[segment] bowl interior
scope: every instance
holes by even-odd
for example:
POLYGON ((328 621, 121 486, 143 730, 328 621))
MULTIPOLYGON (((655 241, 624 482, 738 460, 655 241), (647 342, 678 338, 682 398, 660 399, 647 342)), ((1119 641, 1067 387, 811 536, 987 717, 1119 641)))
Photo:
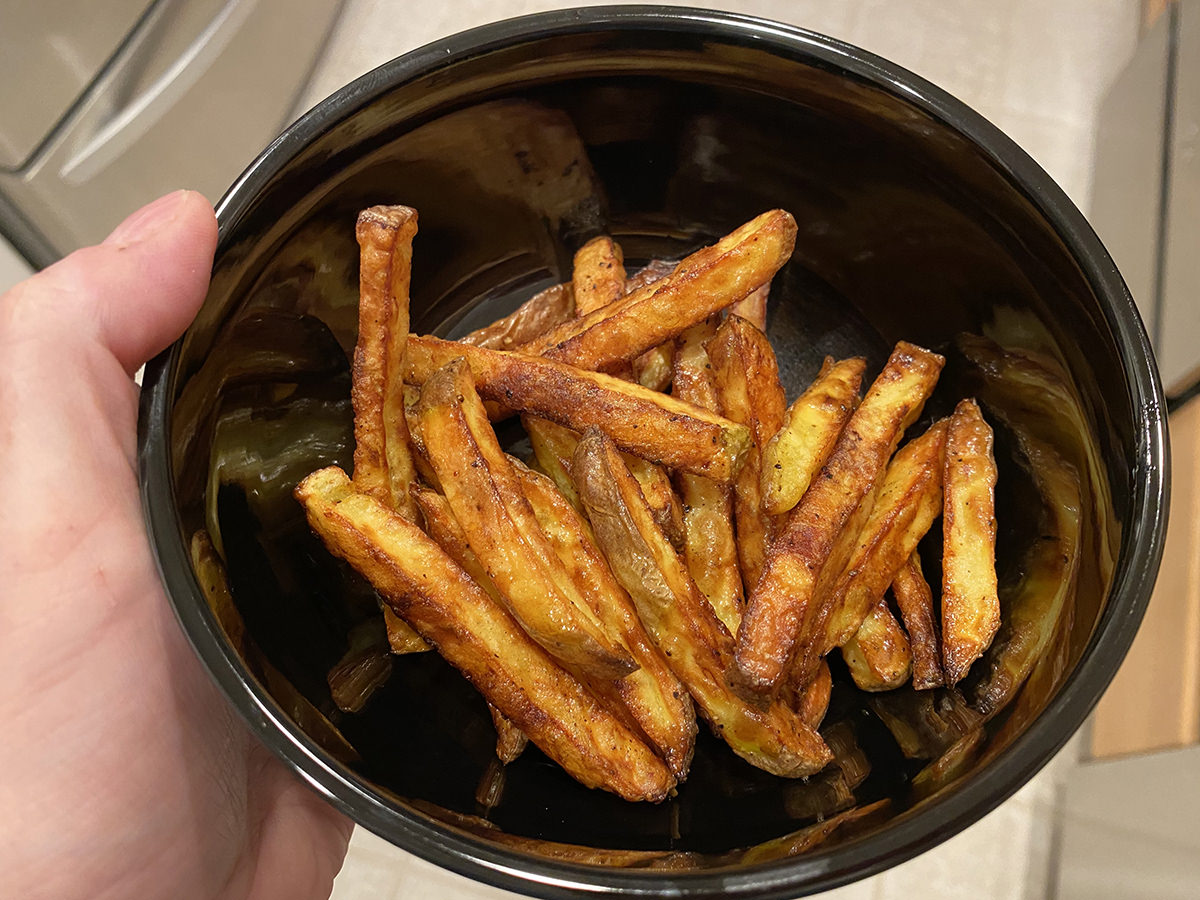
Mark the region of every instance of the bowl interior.
MULTIPOLYGON (((425 855, 430 833, 480 859, 495 851, 520 859, 691 872, 769 867, 793 853, 858 853, 862 873, 881 866, 879 837, 909 829, 893 852, 907 855, 986 811, 1040 766, 1076 727, 1112 670, 1051 727, 1040 716, 1087 660, 1116 601, 1139 614, 1145 596, 1113 598, 1110 592, 1138 530, 1135 471, 1157 465, 1129 373, 1145 362, 1131 350, 1057 213, 1065 198, 1040 193, 1021 177, 1037 168, 1004 142, 986 149, 963 132, 987 127, 964 110, 955 124, 934 107, 951 102, 856 52, 828 40, 744 21, 661 16, 576 24, 553 20, 414 55, 366 77, 293 128, 237 185, 221 207, 222 237, 209 300, 156 383, 171 453, 176 528, 165 539, 185 545, 202 528, 211 533, 248 638, 220 634, 234 626, 206 612, 188 566, 166 574, 182 619, 211 668, 234 672, 261 734, 371 828, 425 855), (884 699, 858 693, 835 663, 837 686, 824 729, 870 768, 848 794, 834 777, 789 783, 752 769, 702 733, 691 775, 671 801, 639 807, 579 786, 532 748, 498 776, 492 726, 483 700, 434 653, 396 657, 390 679, 358 715, 337 712, 325 679, 355 626, 375 614, 370 588, 323 552, 289 493, 299 476, 333 461, 350 468, 349 358, 356 338, 357 210, 378 203, 404 203, 420 210, 412 289, 413 330, 455 336, 506 313, 540 287, 568 279, 574 249, 599 232, 618 239, 631 269, 651 259, 676 259, 770 207, 787 208, 800 224, 795 255, 772 284, 769 328, 790 400, 810 381, 825 356, 866 355, 873 378, 896 340, 911 340, 948 356, 947 371, 915 432, 974 393, 997 428, 999 563, 1007 630, 958 695, 902 690, 884 699), (1008 684, 1003 708, 965 745, 953 722, 958 706, 988 703, 1021 615, 1034 616, 1045 647, 1024 688, 1008 684), (1030 440, 1078 475, 1078 569, 1038 570, 1040 550, 1062 532, 1062 495, 1050 487, 1030 440), (1050 390, 1012 377, 1030 353, 1058 380, 1050 390), (945 801, 990 778, 965 809, 952 812, 945 801), (916 744, 893 736, 897 719, 917 730, 916 744), (987 336, 986 353, 959 339, 962 333, 987 336), (996 761, 1018 750, 1023 756, 1001 776, 996 761), (268 722, 272 699, 286 717, 268 722)), ((796 871, 789 892, 849 877, 829 863, 796 871)), ((500 436, 521 450, 517 431, 500 436)), ((936 533, 925 548, 936 562, 936 533)))

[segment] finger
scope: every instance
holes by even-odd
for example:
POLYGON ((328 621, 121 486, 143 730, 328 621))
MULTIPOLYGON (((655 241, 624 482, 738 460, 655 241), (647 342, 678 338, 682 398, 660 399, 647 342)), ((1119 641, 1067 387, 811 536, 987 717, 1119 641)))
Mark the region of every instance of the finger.
POLYGON ((60 328, 64 325, 97 341, 114 355, 129 374, 179 336, 194 317, 207 290, 217 232, 213 210, 201 194, 181 190, 157 200, 131 215, 100 245, 79 250, 40 273, 21 286, 23 314, 60 328))

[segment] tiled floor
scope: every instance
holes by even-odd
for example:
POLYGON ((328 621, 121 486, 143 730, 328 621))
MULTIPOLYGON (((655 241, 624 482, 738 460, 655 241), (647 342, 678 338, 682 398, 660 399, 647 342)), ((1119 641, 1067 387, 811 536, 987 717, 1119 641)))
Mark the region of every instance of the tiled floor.
MULTIPOLYGON (((1135 0, 950 0, 748 0, 729 2, 709 0, 708 5, 782 20, 841 38, 892 59, 943 87, 988 117, 1024 147, 1083 209, 1088 209, 1096 112, 1106 88, 1129 57, 1136 42, 1141 4, 1135 0)), ((1074 742, 1042 773, 1012 799, 971 828, 932 851, 880 875, 825 895, 838 900, 896 900, 970 897, 985 900, 1030 900, 1050 894, 1059 793, 1063 780, 1078 755, 1074 742)), ((563 0, 453 0, 422 6, 419 15, 406 0, 351 0, 304 98, 307 106, 381 62, 445 35, 498 18, 560 7, 563 0)), ((414 858, 359 829, 333 895, 336 900, 390 900, 434 896, 447 900, 474 900, 512 896, 503 891, 482 887, 414 858)))

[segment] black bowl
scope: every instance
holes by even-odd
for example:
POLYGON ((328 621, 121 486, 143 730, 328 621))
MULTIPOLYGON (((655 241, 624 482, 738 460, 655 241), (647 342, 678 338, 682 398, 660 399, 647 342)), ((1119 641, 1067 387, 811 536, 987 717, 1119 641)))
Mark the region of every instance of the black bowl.
MULTIPOLYGON (((405 55, 347 86, 288 129, 244 174, 219 205, 220 240, 208 302, 186 336, 147 368, 139 434, 145 505, 164 580, 180 621, 207 668, 259 737, 327 799, 359 823, 423 858, 494 885, 547 897, 583 892, 782 897, 830 888, 902 861, 953 835, 1006 799, 1062 746, 1104 690, 1136 633, 1159 563, 1166 512, 1167 458, 1162 396, 1139 317, 1114 265, 1082 216, 1044 172, 994 127, 937 88, 869 53, 813 33, 743 16, 679 9, 623 7, 555 12, 487 26, 405 55), (412 307, 414 329, 455 335, 504 313, 535 289, 568 277, 572 251, 597 232, 615 235, 630 261, 677 257, 770 207, 788 208, 800 223, 795 255, 773 284, 770 329, 791 395, 808 380, 824 355, 865 354, 875 368, 901 337, 943 351, 951 362, 926 416, 944 413, 959 396, 977 392, 997 427, 999 564, 1007 618, 999 641, 958 694, 863 696, 839 679, 827 724, 871 771, 847 796, 830 778, 791 783, 750 769, 705 735, 689 781, 664 805, 633 805, 578 786, 532 749, 508 769, 499 801, 476 799, 480 779, 491 778, 492 734, 484 703, 433 654, 395 659, 392 678, 357 716, 336 713, 324 677, 374 603, 368 588, 332 560, 310 535, 288 489, 312 467, 349 459, 348 354, 356 338, 356 210, 395 201, 419 208, 412 307), (188 550, 194 532, 213 531, 239 615, 211 612, 188 550), (1032 619, 1049 641, 1024 688, 1003 678, 1023 616, 1056 596, 1066 604, 1032 619), (957 743, 956 716, 969 702, 994 712, 980 740, 957 743), (1072 507, 1080 514, 1077 573, 1054 568, 1061 547, 1072 507), (918 728, 915 750, 892 737, 896 716, 918 728)), ((205 562, 201 575, 224 584, 224 569, 205 562)))

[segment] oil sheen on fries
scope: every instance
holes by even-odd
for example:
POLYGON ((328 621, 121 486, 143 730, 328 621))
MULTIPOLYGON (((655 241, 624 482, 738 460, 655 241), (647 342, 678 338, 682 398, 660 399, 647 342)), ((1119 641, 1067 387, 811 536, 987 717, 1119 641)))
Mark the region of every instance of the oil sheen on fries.
POLYGON ((738 637, 737 666, 746 686, 765 693, 778 686, 790 665, 806 619, 813 617, 818 582, 822 575, 830 582, 839 574, 853 547, 854 532, 847 534, 863 501, 873 495, 880 474, 904 430, 914 421, 933 388, 944 364, 943 357, 902 341, 846 425, 824 469, 789 516, 770 547, 763 575, 750 595, 738 637))
POLYGON ((990 644, 1000 625, 1000 612, 995 565, 996 524, 994 514, 994 493, 997 475, 993 449, 993 434, 974 400, 962 400, 951 417, 946 447, 942 612, 943 662, 947 684, 957 684, 973 663, 990 644))
POLYGON ((572 471, 598 541, 619 580, 632 597, 644 626, 678 677, 685 684, 713 729, 735 752, 759 768, 785 777, 800 777, 818 772, 832 757, 818 734, 778 700, 762 708, 739 697, 725 676, 732 661, 733 639, 703 597, 653 518, 613 443, 597 430, 586 432, 578 447, 572 471))
POLYGON ((909 639, 891 612, 885 599, 881 598, 870 610, 858 630, 843 646, 843 655, 856 686, 862 690, 875 692, 895 689, 904 684, 911 674, 912 656, 909 639))
POLYGON ((597 702, 596 698, 559 665, 496 603, 421 530, 368 495, 356 491, 342 471, 332 467, 312 474, 297 487, 297 495, 305 507, 310 525, 330 549, 370 580, 396 612, 405 619, 536 745, 584 785, 610 790, 628 800, 662 800, 675 784, 665 765, 639 737, 597 702))

